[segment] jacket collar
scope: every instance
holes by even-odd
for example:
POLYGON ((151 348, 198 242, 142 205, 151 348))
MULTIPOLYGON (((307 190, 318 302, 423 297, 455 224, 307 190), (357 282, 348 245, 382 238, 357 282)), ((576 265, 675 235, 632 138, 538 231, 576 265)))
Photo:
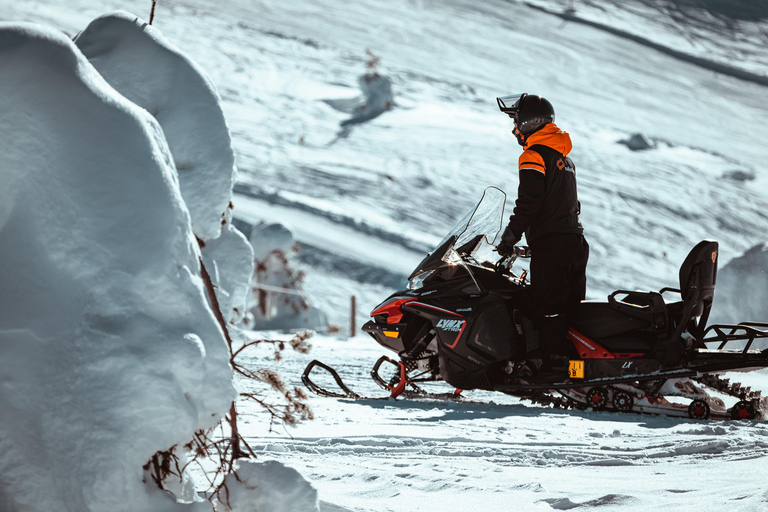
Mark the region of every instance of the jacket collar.
POLYGON ((548 123, 543 128, 532 134, 527 138, 524 149, 528 149, 532 145, 543 145, 551 148, 565 156, 572 150, 572 144, 569 134, 559 128, 553 123, 548 123))

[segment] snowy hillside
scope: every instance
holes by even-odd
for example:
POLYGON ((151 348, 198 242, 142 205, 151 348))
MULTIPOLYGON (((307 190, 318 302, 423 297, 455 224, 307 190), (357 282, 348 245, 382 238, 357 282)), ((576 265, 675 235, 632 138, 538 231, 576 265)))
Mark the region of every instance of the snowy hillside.
MULTIPOLYGON (((289 355, 277 365, 269 352, 251 355, 253 367, 276 367, 292 385, 300 385, 300 371, 312 357, 334 364, 355 391, 380 394, 369 378, 370 365, 384 351, 366 336, 347 337, 349 295, 358 295, 358 327, 374 305, 398 287, 416 264, 490 184, 505 189, 511 206, 517 187, 516 163, 520 150, 494 100, 498 95, 524 91, 545 96, 555 105, 558 125, 572 134, 586 236, 591 244, 587 296, 600 299, 614 289, 676 287, 679 265, 693 245, 705 237, 719 240, 723 263, 768 240, 768 89, 758 81, 717 72, 703 60, 764 77, 768 22, 756 1, 746 17, 728 18, 724 2, 699 2, 722 7, 712 12, 660 0, 574 2, 576 22, 562 18, 566 1, 469 1, 408 0, 343 2, 331 0, 231 0, 220 4, 200 0, 159 2, 154 25, 207 72, 219 93, 238 169, 233 215, 256 226, 261 221, 286 223, 302 247, 300 255, 309 296, 342 330, 343 337, 316 336, 310 355, 289 355), (349 124, 363 102, 360 80, 377 56, 376 71, 391 82, 392 101, 376 105, 381 115, 349 124), (634 152, 623 141, 641 133, 653 147, 634 152)), ((470 510, 558 510, 598 508, 605 510, 764 510, 768 499, 764 482, 768 428, 761 422, 720 423, 591 412, 560 412, 485 393, 468 393, 464 402, 310 400, 317 419, 286 431, 268 432, 270 418, 260 408, 246 411, 243 432, 262 460, 278 460, 300 471, 318 492, 322 511, 470 510)), ((29 21, 54 26, 74 37, 95 17, 118 8, 148 18, 150 1, 88 1, 0 0, 0 21, 29 21)), ((749 374, 741 382, 768 391, 766 375, 749 374)))
MULTIPOLYGON (((331 1, 254 2, 232 1, 221 7, 197 0, 158 4, 156 24, 172 40, 191 53, 219 87, 240 170, 235 215, 288 222, 305 248, 304 261, 324 271, 309 274, 307 287, 314 300, 327 310, 332 323, 345 324, 350 293, 363 294, 361 318, 455 221, 489 184, 502 187, 513 197, 517 186, 515 164, 518 153, 507 119, 494 106, 495 95, 524 90, 543 94, 555 104, 559 125, 571 133, 579 175, 583 220, 592 249, 587 295, 597 298, 616 288, 655 288, 675 284, 678 266, 693 244, 706 236, 720 240, 723 262, 764 240, 766 220, 765 171, 768 107, 763 86, 720 74, 587 25, 568 22, 521 3, 496 0, 482 3, 413 1, 344 3, 331 1), (392 80, 395 108, 368 122, 354 127, 346 138, 336 139, 348 114, 332 108, 328 101, 359 97, 358 77, 366 72, 367 49, 381 58, 379 72, 392 80), (656 149, 634 153, 618 142, 639 131, 657 143, 656 149), (377 276, 379 286, 361 288, 343 275, 348 268, 355 275, 377 276), (737 177, 753 175, 757 179, 744 182, 737 177)), ((3 1, 2 18, 52 23, 74 35, 94 16, 117 7, 147 16, 146 2, 72 2, 66 6, 32 0, 23 3, 3 1)), ((702 31, 696 22, 687 27, 678 15, 674 16, 677 35, 696 39, 687 51, 708 58, 717 42, 727 39, 739 67, 766 60, 766 45, 744 34, 765 32, 766 22, 743 20, 702 31)), ((646 37, 672 44, 667 18, 654 3, 636 2, 631 10, 646 37)), ((604 24, 627 18, 628 11, 618 3, 605 6, 604 24)), ((594 7, 575 2, 576 13, 591 17, 594 7)), ((561 11, 567 3, 552 1, 548 8, 561 11)))

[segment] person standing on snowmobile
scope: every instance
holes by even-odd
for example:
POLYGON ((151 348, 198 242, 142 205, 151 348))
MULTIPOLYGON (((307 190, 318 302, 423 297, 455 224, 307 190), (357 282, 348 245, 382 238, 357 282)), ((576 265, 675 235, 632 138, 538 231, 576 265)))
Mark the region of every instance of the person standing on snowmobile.
POLYGON ((518 195, 513 213, 496 249, 501 256, 511 255, 524 232, 531 252, 531 298, 535 323, 539 330, 539 351, 528 355, 530 360, 541 358, 540 376, 544 378, 549 374, 556 378, 566 373, 568 358, 576 353, 567 338, 570 314, 585 296, 586 286, 586 271, 589 249, 579 218, 580 206, 577 195, 575 165, 567 155, 573 149, 569 135, 554 124, 555 114, 552 104, 544 98, 523 93, 497 98, 499 109, 515 121, 514 135, 524 150, 519 159, 519 182, 518 195))

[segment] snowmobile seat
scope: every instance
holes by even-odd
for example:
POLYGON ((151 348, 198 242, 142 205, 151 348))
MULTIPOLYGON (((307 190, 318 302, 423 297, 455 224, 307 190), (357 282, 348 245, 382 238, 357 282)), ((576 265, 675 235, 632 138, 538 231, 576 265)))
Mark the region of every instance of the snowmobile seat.
POLYGON ((703 240, 692 249, 681 266, 679 275, 680 279, 680 291, 683 307, 678 320, 678 326, 673 339, 678 339, 686 331, 699 341, 704 332, 711 308, 716 284, 718 244, 715 240, 703 240))
POLYGON ((692 249, 681 266, 679 275, 680 279, 680 290, 663 289, 662 292, 673 291, 680 293, 682 301, 669 314, 676 328, 672 336, 658 342, 654 350, 654 356, 668 366, 676 365, 693 349, 704 347, 702 339, 710 312, 716 283, 718 244, 715 240, 703 240, 692 249), (683 339, 683 334, 687 332, 693 339, 683 339))
POLYGON ((642 321, 648 326, 650 326, 658 338, 667 337, 669 329, 668 311, 666 302, 660 292, 653 292, 618 290, 608 296, 608 304, 615 310, 642 321), (616 297, 624 296, 620 299, 616 297))
POLYGON ((573 328, 580 333, 600 343, 613 352, 637 352, 644 353, 650 351, 655 345, 657 338, 647 320, 630 315, 616 309, 609 302, 599 301, 582 301, 577 308, 571 322, 573 328))
POLYGON ((610 295, 607 302, 584 301, 577 307, 571 325, 578 331, 603 344, 611 351, 636 352, 655 351, 658 357, 674 361, 680 354, 679 342, 683 333, 688 332, 699 344, 710 312, 715 288, 718 245, 715 240, 703 240, 692 249, 680 267, 680 290, 664 288, 658 292, 650 292, 619 290, 610 295), (670 291, 680 293, 682 300, 668 303, 663 299, 663 294, 670 291))

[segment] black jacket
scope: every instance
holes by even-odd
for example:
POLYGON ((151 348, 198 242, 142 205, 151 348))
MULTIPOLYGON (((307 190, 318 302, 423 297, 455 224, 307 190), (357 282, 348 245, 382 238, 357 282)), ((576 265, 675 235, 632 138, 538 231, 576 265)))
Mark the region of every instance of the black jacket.
POLYGON ((565 233, 578 234, 583 233, 583 228, 579 220, 580 206, 577 195, 575 167, 571 159, 566 156, 572 148, 569 135, 551 123, 529 137, 525 149, 519 160, 519 181, 518 196, 509 224, 510 229, 518 238, 525 232, 528 245, 535 245, 536 241, 548 235, 565 233))

